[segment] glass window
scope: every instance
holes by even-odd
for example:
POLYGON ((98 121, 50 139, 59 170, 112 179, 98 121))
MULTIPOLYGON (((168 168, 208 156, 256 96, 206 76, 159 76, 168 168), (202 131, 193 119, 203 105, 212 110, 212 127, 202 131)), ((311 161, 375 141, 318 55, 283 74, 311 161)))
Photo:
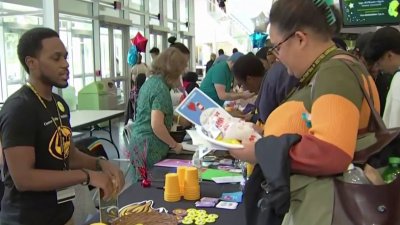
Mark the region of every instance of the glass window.
POLYGON ((118 102, 123 103, 125 99, 125 93, 124 89, 125 85, 125 79, 123 78, 124 74, 122 73, 122 69, 123 63, 121 62, 122 58, 122 31, 119 29, 115 29, 113 30, 114 40, 114 71, 115 83, 117 88, 118 102))
POLYGON ((172 22, 168 22, 168 25, 167 25, 170 30, 172 31, 176 31, 176 24, 172 22))
POLYGON ((103 78, 110 77, 110 72, 109 53, 109 41, 108 34, 109 36, 108 28, 101 27, 100 29, 101 57, 101 74, 103 78))
POLYGON ((160 25, 160 20, 154 18, 150 18, 150 25, 160 25))
POLYGON ((180 24, 180 30, 183 31, 188 31, 188 26, 185 25, 187 24, 180 24))
POLYGON ((175 11, 176 7, 175 0, 167 0, 167 18, 170 19, 174 19, 176 18, 175 14, 176 16, 176 9, 175 11))
POLYGON ((156 44, 155 35, 151 34, 149 39, 149 43, 148 43, 150 48, 156 47, 155 42, 156 44))
POLYGON ((83 70, 82 65, 83 67, 82 60, 82 53, 81 38, 77 37, 73 37, 72 40, 72 62, 73 70, 72 79, 74 76, 78 76, 82 75, 83 70))
POLYGON ((132 38, 136 36, 139 31, 143 36, 144 34, 144 28, 141 27, 141 28, 131 26, 130 29, 130 38, 132 38))
POLYGON ((156 35, 157 37, 157 46, 160 50, 161 52, 163 49, 163 40, 164 40, 162 36, 163 35, 156 35))
MULTIPOLYGON (((93 46, 93 42, 92 38, 84 38, 83 41, 84 59, 85 64, 84 68, 85 76, 94 78, 94 65, 93 46)), ((86 86, 88 83, 85 82, 86 86)))
POLYGON ((83 80, 82 78, 76 78, 72 80, 74 81, 73 82, 74 86, 73 86, 75 89, 76 93, 77 93, 84 87, 83 80))
POLYGON ((87 85, 94 82, 95 78, 94 80, 94 76, 90 76, 92 77, 85 77, 85 84, 87 85))
POLYGON ((113 6, 111 5, 100 4, 99 7, 99 13, 100 15, 104 15, 116 17, 120 17, 120 10, 114 10, 113 6))
POLYGON ((149 0, 149 10, 150 14, 156 15, 160 13, 160 0, 149 0))
POLYGON ((69 53, 68 60, 70 64, 70 84, 75 88, 76 92, 80 92, 81 88, 88 84, 85 79, 94 77, 94 65, 92 24, 92 20, 81 17, 72 16, 64 14, 60 14, 60 37, 67 49, 69 53))
POLYGON ((131 20, 133 24, 142 25, 144 20, 144 16, 131 13, 129 14, 130 20, 131 20))
POLYGON ((137 10, 143 10, 143 0, 130 0, 129 3, 129 8, 137 10))
MULTIPOLYGON (((5 99, 21 87, 26 81, 27 74, 19 61, 17 53, 17 47, 19 39, 23 33, 32 28, 43 24, 43 19, 41 15, 8 15, 10 16, 0 17, 0 34, 3 38, 3 43, 0 43, 2 46, 0 49, 4 51, 0 55, 0 64, 1 93, 1 100, 5 99)), ((0 13, 3 9, 12 10, 16 13, 21 12, 21 14, 39 10, 39 9, 31 7, 26 7, 14 4, 0 3, 0 13)))
MULTIPOLYGON (((5 62, 6 60, 6 74, 7 84, 23 83, 24 82, 23 78, 24 74, 24 71, 19 61, 16 49, 17 49, 18 42, 21 34, 12 32, 6 32, 5 34, 4 32, 5 44, 5 56, 7 56, 5 62)), ((7 93, 11 94, 10 92, 7 93)))
POLYGON ((188 8, 188 0, 180 0, 180 21, 183 22, 187 22, 188 20, 189 9, 188 8))

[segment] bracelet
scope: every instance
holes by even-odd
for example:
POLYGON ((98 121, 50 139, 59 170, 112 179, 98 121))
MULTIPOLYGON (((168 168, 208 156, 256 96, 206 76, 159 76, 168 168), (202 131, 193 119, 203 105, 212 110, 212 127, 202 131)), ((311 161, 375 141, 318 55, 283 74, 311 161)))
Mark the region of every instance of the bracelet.
POLYGON ((83 185, 88 186, 90 183, 90 175, 88 171, 89 170, 84 169, 80 169, 81 171, 85 173, 86 177, 86 181, 81 183, 83 185))
POLYGON ((100 161, 103 160, 107 160, 107 158, 103 156, 99 156, 101 157, 97 157, 96 160, 96 170, 98 171, 102 171, 102 166, 101 168, 100 161))

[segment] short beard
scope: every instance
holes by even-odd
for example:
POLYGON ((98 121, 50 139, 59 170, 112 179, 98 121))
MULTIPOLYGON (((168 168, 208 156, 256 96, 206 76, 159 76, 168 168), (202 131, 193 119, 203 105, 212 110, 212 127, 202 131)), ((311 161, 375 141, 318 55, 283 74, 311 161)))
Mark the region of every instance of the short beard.
POLYGON ((68 87, 68 83, 67 81, 66 85, 59 84, 55 82, 54 83, 51 79, 50 80, 48 76, 43 73, 41 73, 40 78, 40 80, 44 83, 48 85, 53 86, 57 88, 64 88, 68 87))

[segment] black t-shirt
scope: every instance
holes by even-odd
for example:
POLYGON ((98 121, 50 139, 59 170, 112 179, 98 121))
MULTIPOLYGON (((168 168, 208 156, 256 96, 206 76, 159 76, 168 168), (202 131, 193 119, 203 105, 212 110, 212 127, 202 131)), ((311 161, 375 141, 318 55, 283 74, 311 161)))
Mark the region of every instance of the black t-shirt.
MULTIPOLYGON (((64 160, 62 160, 62 150, 59 135, 61 135, 64 141, 64 155, 68 158, 72 134, 69 121, 70 117, 69 109, 65 101, 59 96, 54 93, 54 98, 56 102, 52 101, 43 100, 47 107, 46 109, 31 89, 27 86, 24 86, 8 98, 0 112, 0 130, 2 147, 4 152, 8 151, 8 148, 18 146, 33 146, 35 150, 35 168, 49 170, 64 170, 64 160), (55 119, 57 126, 61 126, 58 118, 57 107, 62 121, 61 132, 57 132, 56 126, 50 117, 55 119)), ((72 217, 73 211, 73 206, 72 202, 57 204, 56 190, 39 192, 29 191, 22 192, 17 190, 8 169, 7 162, 5 161, 4 169, 5 181, 4 179, 5 189, 0 215, 0 225, 12 225, 16 224, 23 225, 27 224, 32 225, 63 225, 72 217)))

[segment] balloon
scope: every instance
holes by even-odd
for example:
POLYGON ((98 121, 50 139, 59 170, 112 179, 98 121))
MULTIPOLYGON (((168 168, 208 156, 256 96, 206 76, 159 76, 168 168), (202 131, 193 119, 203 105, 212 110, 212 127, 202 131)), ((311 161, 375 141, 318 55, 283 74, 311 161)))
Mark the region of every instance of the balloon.
POLYGON ((263 12, 261 12, 258 16, 252 19, 253 22, 255 27, 254 32, 266 32, 269 21, 269 19, 267 18, 263 12))
POLYGON ((268 34, 260 32, 256 32, 250 35, 250 36, 253 46, 253 48, 260 48, 264 47, 268 36, 268 34))
POLYGON ((148 40, 148 39, 143 36, 140 32, 138 32, 135 37, 131 39, 131 43, 137 47, 137 51, 140 52, 145 52, 148 40))
POLYGON ((130 66, 134 66, 135 65, 137 61, 137 57, 138 53, 137 49, 135 45, 131 45, 131 46, 128 52, 127 58, 127 62, 130 66))

